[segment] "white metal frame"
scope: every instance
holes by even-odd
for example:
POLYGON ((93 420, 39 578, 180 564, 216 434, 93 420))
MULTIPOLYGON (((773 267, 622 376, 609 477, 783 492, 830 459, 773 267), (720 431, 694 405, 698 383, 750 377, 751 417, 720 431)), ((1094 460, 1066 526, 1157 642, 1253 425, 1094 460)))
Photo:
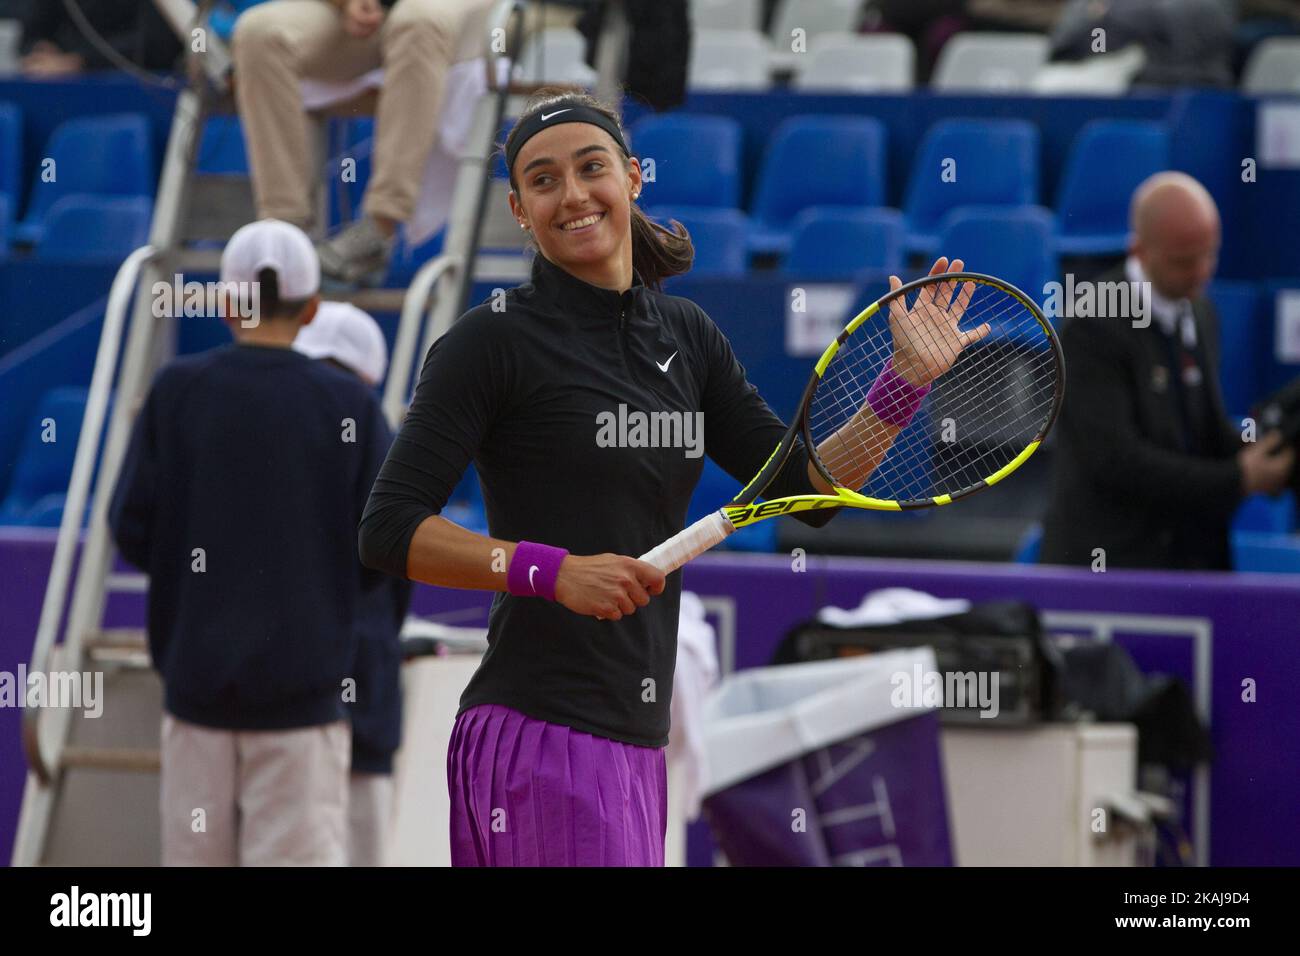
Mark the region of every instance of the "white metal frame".
MULTIPOLYGON (((1209 618, 1179 616, 1091 612, 1045 611, 1040 613, 1043 625, 1050 631, 1089 631, 1096 640, 1110 643, 1116 633, 1146 634, 1191 639, 1193 647, 1193 694, 1198 715, 1207 728, 1211 725, 1213 627, 1209 618)), ((1209 866, 1210 828, 1210 772, 1207 766, 1197 766, 1193 774, 1194 821, 1193 829, 1197 866, 1209 866)))

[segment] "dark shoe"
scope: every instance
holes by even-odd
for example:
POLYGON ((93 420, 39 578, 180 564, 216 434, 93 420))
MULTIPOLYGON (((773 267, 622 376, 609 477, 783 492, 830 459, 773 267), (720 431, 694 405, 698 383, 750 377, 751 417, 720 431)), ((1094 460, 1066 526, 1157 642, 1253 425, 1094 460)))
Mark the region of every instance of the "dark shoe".
POLYGON ((395 237, 386 237, 371 217, 367 216, 354 222, 332 238, 317 244, 316 248, 320 261, 322 279, 351 284, 378 284, 384 280, 395 244, 395 237))

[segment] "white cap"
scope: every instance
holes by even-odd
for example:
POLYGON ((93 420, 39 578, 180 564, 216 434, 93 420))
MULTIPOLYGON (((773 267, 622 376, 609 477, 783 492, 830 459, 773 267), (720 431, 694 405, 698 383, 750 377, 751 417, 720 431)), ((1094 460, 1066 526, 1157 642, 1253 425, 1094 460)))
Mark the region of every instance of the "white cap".
POLYGON ((223 282, 256 282, 261 269, 272 268, 277 274, 279 297, 283 300, 311 299, 319 290, 320 282, 319 259, 311 241, 303 231, 290 223, 273 219, 264 219, 243 226, 234 233, 226 245, 221 258, 220 277, 223 282))
POLYGON ((322 301, 314 318, 310 323, 300 328, 293 344, 294 349, 310 357, 332 359, 347 367, 372 386, 378 384, 384 377, 388 359, 386 342, 382 331, 374 318, 364 311, 349 303, 322 301))

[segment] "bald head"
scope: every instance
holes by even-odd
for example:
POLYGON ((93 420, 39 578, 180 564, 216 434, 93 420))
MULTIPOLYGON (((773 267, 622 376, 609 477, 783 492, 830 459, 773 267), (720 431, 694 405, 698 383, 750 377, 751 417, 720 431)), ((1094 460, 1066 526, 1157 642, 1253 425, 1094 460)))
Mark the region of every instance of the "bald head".
POLYGON ((1131 251, 1138 259, 1158 292, 1171 299, 1192 298, 1202 294, 1215 271, 1220 240, 1220 220, 1214 200, 1201 184, 1187 174, 1176 172, 1160 172, 1145 180, 1135 192, 1130 207, 1131 251))

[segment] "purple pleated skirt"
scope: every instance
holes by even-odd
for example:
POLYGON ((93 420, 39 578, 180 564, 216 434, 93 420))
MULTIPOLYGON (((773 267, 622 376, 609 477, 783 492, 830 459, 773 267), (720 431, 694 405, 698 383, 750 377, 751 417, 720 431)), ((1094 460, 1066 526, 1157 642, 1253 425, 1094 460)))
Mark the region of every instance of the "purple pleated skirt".
POLYGON ((453 866, 663 866, 667 810, 665 750, 636 746, 535 719, 501 705, 487 704, 470 708, 457 716, 448 750, 447 775, 450 797, 451 858, 453 866))

